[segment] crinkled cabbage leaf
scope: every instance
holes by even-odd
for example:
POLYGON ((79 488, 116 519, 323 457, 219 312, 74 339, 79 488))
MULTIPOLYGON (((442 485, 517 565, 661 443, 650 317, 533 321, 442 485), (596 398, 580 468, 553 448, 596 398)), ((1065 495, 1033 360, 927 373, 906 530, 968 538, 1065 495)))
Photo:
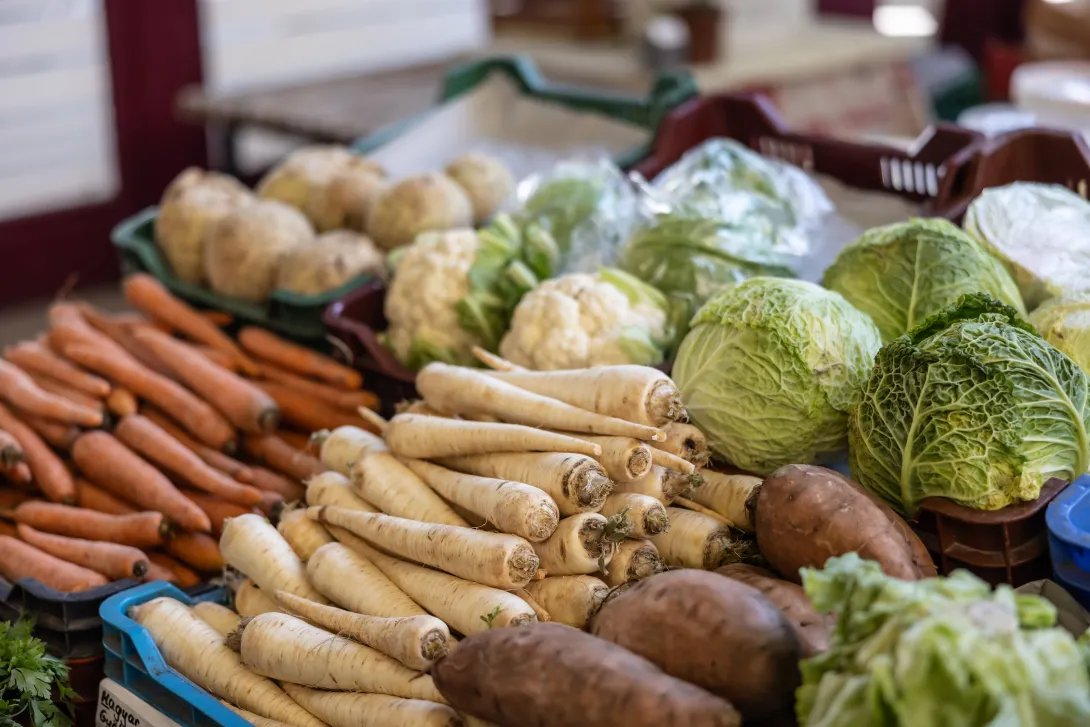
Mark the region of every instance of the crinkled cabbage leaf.
POLYGON ((1090 291, 1080 291, 1045 300, 1027 319, 1047 341, 1071 357, 1085 372, 1090 373, 1090 291))

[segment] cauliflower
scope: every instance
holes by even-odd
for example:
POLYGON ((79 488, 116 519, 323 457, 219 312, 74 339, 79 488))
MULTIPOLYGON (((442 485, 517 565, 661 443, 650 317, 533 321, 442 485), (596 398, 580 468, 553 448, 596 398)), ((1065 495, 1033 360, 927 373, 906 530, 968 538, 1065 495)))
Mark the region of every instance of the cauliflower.
POLYGON ((660 292, 622 272, 604 268, 597 274, 574 273, 543 282, 522 298, 514 313, 511 325, 500 346, 501 355, 514 363, 536 370, 551 370, 622 364, 656 365, 663 360, 665 350, 672 342, 675 330, 668 301, 660 292))

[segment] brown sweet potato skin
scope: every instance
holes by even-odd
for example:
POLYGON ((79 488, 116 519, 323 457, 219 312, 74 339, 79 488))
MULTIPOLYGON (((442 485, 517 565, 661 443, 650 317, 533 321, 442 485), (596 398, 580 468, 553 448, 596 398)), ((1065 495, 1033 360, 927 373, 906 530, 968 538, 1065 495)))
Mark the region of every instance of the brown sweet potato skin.
POLYGON ((584 727, 588 725, 623 725, 627 727, 660 727, 674 724, 689 727, 739 727, 742 719, 729 703, 697 687, 667 675, 651 663, 620 647, 558 623, 542 623, 534 625, 496 629, 473 635, 460 642, 456 650, 436 663, 431 672, 437 688, 455 710, 481 718, 501 727, 584 727))
POLYGON ((801 586, 781 579, 770 571, 754 566, 740 563, 719 567, 715 572, 755 588, 781 611, 794 628, 803 650, 803 657, 812 656, 827 649, 835 618, 830 614, 820 614, 815 611, 801 586))
POLYGON ((765 718, 793 707, 795 691, 801 681, 798 663, 802 652, 797 637, 786 617, 754 588, 714 573, 696 570, 677 570, 645 578, 606 602, 593 621, 590 632, 646 658, 667 673, 701 687, 731 702, 747 720, 765 718))
POLYGON ((877 561, 887 575, 905 580, 917 580, 937 576, 937 571, 924 545, 903 520, 887 506, 875 500, 855 482, 832 470, 810 465, 789 465, 779 469, 766 478, 757 500, 755 530, 761 552, 772 566, 786 579, 801 584, 799 569, 805 567, 822 568, 830 557, 857 552, 861 558, 877 561))

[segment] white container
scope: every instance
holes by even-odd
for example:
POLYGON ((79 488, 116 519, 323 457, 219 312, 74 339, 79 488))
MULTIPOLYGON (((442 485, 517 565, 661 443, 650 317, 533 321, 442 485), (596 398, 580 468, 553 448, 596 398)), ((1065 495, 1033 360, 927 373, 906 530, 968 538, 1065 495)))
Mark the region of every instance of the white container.
POLYGON ((1046 62, 1025 64, 1017 68, 1011 79, 1011 97, 1018 109, 1034 114, 1040 126, 1076 131, 1090 137, 1090 62, 1046 62))

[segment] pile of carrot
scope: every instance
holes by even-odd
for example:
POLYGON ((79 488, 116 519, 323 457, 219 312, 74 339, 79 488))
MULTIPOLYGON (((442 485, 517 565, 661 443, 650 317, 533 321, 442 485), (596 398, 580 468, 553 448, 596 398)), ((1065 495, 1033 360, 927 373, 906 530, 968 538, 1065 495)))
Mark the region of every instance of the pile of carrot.
POLYGON ((80 591, 125 578, 168 580, 186 587, 224 569, 217 541, 227 519, 253 513, 268 514, 304 497, 303 479, 321 474, 327 467, 307 449, 311 430, 360 423, 357 408, 377 406, 377 397, 361 389, 362 379, 356 371, 257 327, 243 327, 236 340, 223 330, 233 322, 221 313, 198 311, 172 295, 152 277, 140 273, 124 280, 125 297, 135 312, 112 315, 80 301, 56 301, 48 311, 49 328, 38 337, 6 347, 0 360, 0 575, 12 581, 29 577, 63 592, 80 591))

